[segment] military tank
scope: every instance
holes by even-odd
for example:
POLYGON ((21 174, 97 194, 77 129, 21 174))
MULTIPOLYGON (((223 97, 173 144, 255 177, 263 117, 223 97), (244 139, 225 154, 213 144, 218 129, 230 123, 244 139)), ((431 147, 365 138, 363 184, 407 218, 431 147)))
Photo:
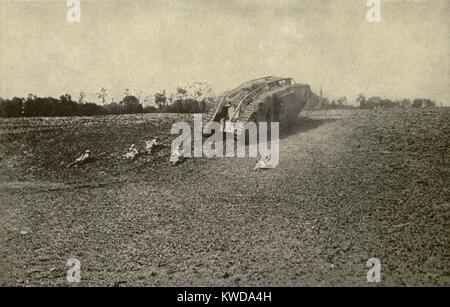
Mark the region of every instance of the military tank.
POLYGON ((239 133, 236 129, 236 122, 254 122, 258 124, 260 122, 279 122, 280 129, 286 128, 295 123, 300 112, 306 104, 308 100, 315 96, 311 90, 309 85, 296 83, 293 78, 268 76, 246 82, 235 89, 224 94, 215 108, 211 109, 204 119, 206 123, 216 122, 220 123, 221 131, 228 133, 239 133))

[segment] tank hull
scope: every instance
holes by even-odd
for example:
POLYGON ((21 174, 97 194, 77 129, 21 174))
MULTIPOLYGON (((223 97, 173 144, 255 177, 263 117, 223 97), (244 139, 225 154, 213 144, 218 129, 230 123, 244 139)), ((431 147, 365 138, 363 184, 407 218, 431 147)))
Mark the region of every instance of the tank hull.
POLYGON ((264 122, 278 122, 281 129, 288 127, 296 122, 298 116, 310 98, 312 94, 309 86, 297 84, 286 88, 276 89, 274 91, 270 91, 261 96, 251 104, 245 107, 243 114, 239 121, 264 122), (245 115, 251 112, 250 117, 245 115))
POLYGON ((301 111, 307 103, 314 95, 311 90, 309 85, 294 83, 292 79, 288 78, 282 78, 268 77, 254 82, 251 81, 230 92, 222 98, 221 102, 214 112, 210 112, 207 122, 219 122, 221 126, 221 130, 225 132, 232 132, 239 133, 236 130, 236 123, 256 122, 255 123, 265 122, 269 123, 274 122, 278 122, 281 130, 295 123, 301 111))

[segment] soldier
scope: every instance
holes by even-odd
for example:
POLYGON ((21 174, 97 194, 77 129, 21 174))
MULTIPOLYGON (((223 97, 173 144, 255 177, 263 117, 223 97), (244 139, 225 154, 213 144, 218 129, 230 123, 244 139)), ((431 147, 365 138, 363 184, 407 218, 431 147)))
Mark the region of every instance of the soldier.
POLYGON ((178 164, 183 162, 185 159, 185 157, 183 155, 181 143, 172 153, 170 157, 170 162, 172 166, 174 166, 178 164))
POLYGON ((138 150, 137 149, 135 144, 133 144, 128 148, 128 152, 123 156, 127 159, 132 160, 136 159, 139 154, 138 150))
POLYGON ((162 145, 161 144, 158 137, 156 137, 149 141, 146 141, 145 144, 145 148, 148 153, 148 154, 152 154, 156 152, 159 148, 160 149, 162 145))
POLYGON ((260 169, 268 169, 273 168, 273 167, 270 162, 271 162, 271 155, 269 154, 267 155, 261 155, 258 159, 254 168, 255 172, 256 171, 260 169))
POLYGON ((84 153, 73 162, 68 164, 67 167, 76 166, 81 165, 87 163, 92 160, 92 158, 90 154, 90 150, 86 150, 84 153))

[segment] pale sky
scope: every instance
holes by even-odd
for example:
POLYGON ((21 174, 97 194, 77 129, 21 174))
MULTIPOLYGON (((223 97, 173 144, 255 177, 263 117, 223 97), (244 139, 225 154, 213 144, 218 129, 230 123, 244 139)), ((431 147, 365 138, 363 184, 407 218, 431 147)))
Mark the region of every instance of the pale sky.
POLYGON ((131 90, 142 89, 147 96, 165 88, 171 92, 176 86, 198 81, 208 82, 218 93, 234 87, 247 80, 269 75, 294 77, 297 82, 310 84, 316 93, 322 86, 325 97, 346 96, 352 100, 361 92, 368 96, 378 95, 392 99, 423 97, 450 105, 450 30, 450 0, 383 0, 380 23, 368 23, 366 0, 196 0, 134 1, 81 1, 81 23, 69 23, 66 19, 67 10, 66 1, 0 1, 0 97, 25 96, 31 92, 41 96, 59 96, 64 93, 71 93, 75 99, 81 90, 87 93, 90 101, 101 87, 106 87, 117 102, 126 87, 131 90))

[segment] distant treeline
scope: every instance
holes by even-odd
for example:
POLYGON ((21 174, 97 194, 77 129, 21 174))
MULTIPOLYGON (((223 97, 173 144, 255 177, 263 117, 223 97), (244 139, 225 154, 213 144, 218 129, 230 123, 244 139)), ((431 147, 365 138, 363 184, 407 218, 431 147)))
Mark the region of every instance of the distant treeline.
MULTIPOLYGON (((26 98, 15 97, 11 99, 4 99, 0 98, 0 117, 39 117, 72 116, 114 115, 123 114, 150 113, 206 113, 214 104, 214 98, 203 94, 201 90, 195 91, 192 96, 183 88, 177 88, 176 94, 168 97, 165 92, 157 93, 153 96, 153 105, 143 107, 140 101, 137 97, 126 92, 124 98, 118 103, 114 102, 106 103, 106 92, 101 90, 99 94, 101 105, 94 103, 84 101, 85 94, 80 93, 80 97, 77 102, 68 94, 62 95, 58 99, 51 97, 41 97, 31 94, 26 98)), ((308 110, 341 109, 352 108, 358 107, 363 109, 386 108, 422 108, 435 107, 436 103, 429 99, 421 99, 417 98, 413 100, 406 99, 393 101, 379 97, 373 97, 366 99, 364 95, 360 94, 356 99, 355 103, 350 104, 345 96, 331 101, 327 98, 316 96, 309 100, 305 108, 308 110)))
POLYGON ((362 94, 358 96, 357 101, 359 104, 360 108, 368 109, 379 108, 392 108, 396 107, 401 108, 428 108, 436 106, 436 102, 429 99, 417 98, 411 101, 410 99, 394 100, 386 99, 379 97, 372 97, 366 100, 366 98, 362 94))
POLYGON ((377 97, 370 97, 368 100, 363 94, 359 94, 354 104, 350 104, 345 96, 337 99, 330 100, 327 98, 316 96, 309 100, 306 106, 306 109, 311 110, 336 109, 340 109, 353 108, 358 107, 363 109, 386 108, 427 108, 436 106, 436 102, 428 99, 417 98, 411 101, 410 99, 394 100, 387 99, 376 96, 377 97))
POLYGON ((339 109, 343 109, 352 108, 355 106, 350 105, 348 102, 346 97, 342 97, 337 99, 334 99, 330 101, 328 98, 318 96, 314 96, 310 99, 309 99, 305 107, 306 110, 318 110, 339 109))
POLYGON ((149 106, 143 107, 138 98, 132 95, 125 96, 119 103, 113 102, 100 105, 89 102, 85 102, 81 99, 78 101, 74 101, 71 96, 67 94, 62 96, 58 99, 51 97, 38 97, 31 94, 26 98, 15 97, 11 99, 4 99, 0 98, 0 117, 43 117, 66 116, 88 116, 101 115, 124 114, 149 113, 203 113, 208 111, 210 103, 206 100, 198 101, 194 99, 179 97, 173 100, 167 100, 163 94, 155 94, 157 106, 149 106))

